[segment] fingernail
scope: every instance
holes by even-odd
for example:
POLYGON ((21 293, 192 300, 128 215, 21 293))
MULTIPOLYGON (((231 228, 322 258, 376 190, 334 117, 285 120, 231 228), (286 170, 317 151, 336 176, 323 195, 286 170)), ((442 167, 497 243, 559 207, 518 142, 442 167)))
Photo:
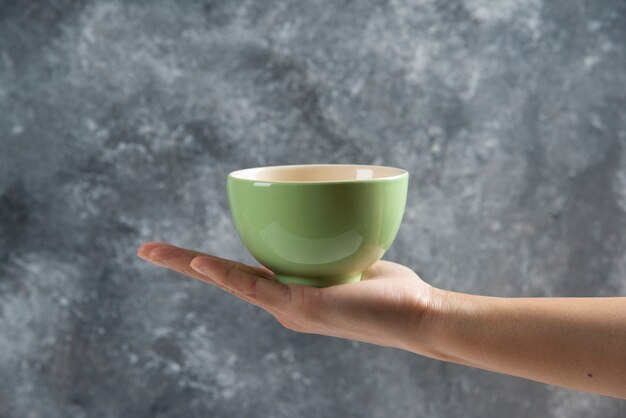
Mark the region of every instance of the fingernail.
POLYGON ((167 261, 167 257, 159 257, 158 254, 152 254, 155 252, 154 250, 149 252, 146 258, 146 260, 152 263, 162 267, 170 267, 167 261))
POLYGON ((211 272, 210 272, 209 268, 207 268, 206 264, 205 266, 201 259, 195 258, 190 262, 190 267, 199 273, 205 275, 205 276, 209 276, 211 272))
POLYGON ((154 243, 147 243, 149 244, 144 244, 139 247, 136 253, 137 257, 150 262, 150 253, 158 248, 162 248, 164 246, 160 245, 156 245, 155 247, 154 243))
POLYGON ((145 255, 138 253, 137 252, 136 256, 146 261, 150 261, 145 255))
MULTIPOLYGON (((145 245, 144 247, 143 245, 137 250, 136 255, 136 256, 144 260, 149 261, 148 256, 148 255, 150 251, 146 251, 145 245)), ((151 250, 149 247, 148 250, 151 250)))

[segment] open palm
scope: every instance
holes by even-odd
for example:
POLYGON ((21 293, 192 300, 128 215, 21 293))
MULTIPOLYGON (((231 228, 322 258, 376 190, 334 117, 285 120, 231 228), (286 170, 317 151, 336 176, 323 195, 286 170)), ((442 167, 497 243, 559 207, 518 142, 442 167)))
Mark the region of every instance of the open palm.
POLYGON ((420 279, 412 270, 399 264, 387 261, 379 261, 369 268, 360 282, 323 288, 282 284, 276 281, 272 272, 266 268, 252 266, 159 242, 145 243, 139 249, 137 255, 143 259, 186 275, 217 286, 234 295, 269 312, 286 328, 299 332, 319 334, 351 339, 386 346, 408 349, 411 336, 415 335, 422 316, 428 303, 431 287, 420 279))

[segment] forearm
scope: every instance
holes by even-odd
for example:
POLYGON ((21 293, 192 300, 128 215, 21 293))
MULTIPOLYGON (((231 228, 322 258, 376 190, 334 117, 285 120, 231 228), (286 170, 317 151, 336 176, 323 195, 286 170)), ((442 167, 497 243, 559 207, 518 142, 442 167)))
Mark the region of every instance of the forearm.
POLYGON ((626 398, 626 298, 501 298, 470 295, 436 290, 431 304, 420 325, 423 338, 414 345, 416 352, 439 359, 570 388, 626 398))

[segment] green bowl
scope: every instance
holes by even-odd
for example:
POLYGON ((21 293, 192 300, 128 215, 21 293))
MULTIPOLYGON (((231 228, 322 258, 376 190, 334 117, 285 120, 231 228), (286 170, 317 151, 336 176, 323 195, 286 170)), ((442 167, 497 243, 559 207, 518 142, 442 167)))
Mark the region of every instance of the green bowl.
POLYGON ((235 171, 229 174, 227 184, 229 205, 236 227, 243 242, 250 252, 259 262, 273 271, 280 283, 323 287, 360 281, 364 271, 383 256, 397 234, 405 208, 409 176, 407 171, 391 167, 358 165, 312 164, 252 168, 235 171))

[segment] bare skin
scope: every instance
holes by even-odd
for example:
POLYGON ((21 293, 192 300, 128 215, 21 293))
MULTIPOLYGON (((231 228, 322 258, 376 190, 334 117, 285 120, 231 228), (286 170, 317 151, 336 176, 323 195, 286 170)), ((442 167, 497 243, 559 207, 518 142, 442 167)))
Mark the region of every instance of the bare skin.
POLYGON ((274 278, 273 273, 264 267, 251 266, 163 243, 142 244, 137 254, 140 258, 214 285, 269 312, 284 326, 293 331, 326 335, 402 349, 433 358, 564 387, 626 399, 626 297, 602 298, 498 298, 456 293, 434 288, 423 281, 409 268, 389 261, 379 261, 368 270, 361 282, 319 289, 311 287, 279 284, 274 278))

